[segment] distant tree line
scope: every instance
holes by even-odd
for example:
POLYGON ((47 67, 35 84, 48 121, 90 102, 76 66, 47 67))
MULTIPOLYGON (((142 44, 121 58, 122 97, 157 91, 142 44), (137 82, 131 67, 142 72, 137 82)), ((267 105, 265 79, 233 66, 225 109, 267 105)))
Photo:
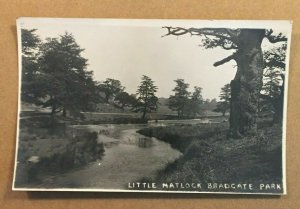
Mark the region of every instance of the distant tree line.
POLYGON ((142 118, 145 119, 147 113, 151 112, 156 111, 157 107, 158 99, 155 94, 157 91, 157 86, 154 85, 154 81, 149 77, 144 74, 141 79, 141 83, 137 88, 136 94, 130 94, 125 91, 125 87, 121 85, 121 83, 119 80, 108 78, 103 82, 97 85, 100 91, 100 94, 103 94, 102 98, 104 99, 104 102, 114 106, 123 110, 126 108, 134 112, 142 112, 142 118))

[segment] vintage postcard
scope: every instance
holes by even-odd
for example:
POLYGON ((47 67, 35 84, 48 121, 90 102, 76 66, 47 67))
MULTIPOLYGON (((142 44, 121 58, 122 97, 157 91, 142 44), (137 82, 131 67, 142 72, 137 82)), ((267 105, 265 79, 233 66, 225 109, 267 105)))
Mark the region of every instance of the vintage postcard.
POLYGON ((78 191, 133 192, 200 193, 286 194, 285 148, 289 55, 291 36, 291 21, 239 21, 183 20, 93 19, 29 18, 21 18, 17 20, 19 60, 19 108, 13 190, 38 191, 78 191))

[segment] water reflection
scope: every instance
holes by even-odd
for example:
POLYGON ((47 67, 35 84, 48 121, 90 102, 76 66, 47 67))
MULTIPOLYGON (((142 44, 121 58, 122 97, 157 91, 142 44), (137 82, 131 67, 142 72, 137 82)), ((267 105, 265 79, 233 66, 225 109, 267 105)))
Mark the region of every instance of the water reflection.
POLYGON ((147 138, 145 137, 143 138, 139 138, 138 141, 138 145, 139 147, 146 148, 151 147, 153 143, 151 138, 147 138))

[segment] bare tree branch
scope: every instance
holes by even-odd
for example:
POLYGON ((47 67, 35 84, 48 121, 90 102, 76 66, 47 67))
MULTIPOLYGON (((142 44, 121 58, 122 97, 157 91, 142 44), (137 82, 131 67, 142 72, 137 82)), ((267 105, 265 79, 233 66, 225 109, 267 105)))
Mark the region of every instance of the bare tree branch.
POLYGON ((232 30, 220 28, 191 28, 187 29, 179 27, 170 27, 166 26, 161 28, 166 28, 168 31, 169 32, 161 37, 164 37, 170 35, 180 36, 188 33, 192 35, 196 35, 201 36, 201 35, 208 36, 214 36, 223 39, 225 39, 234 43, 236 43, 237 39, 236 40, 237 36, 232 30))
POLYGON ((233 53, 233 54, 221 60, 214 63, 213 66, 216 67, 224 64, 232 60, 235 60, 236 58, 236 53, 233 53))
POLYGON ((191 29, 187 29, 191 32, 189 33, 193 33, 193 35, 207 35, 214 36, 225 39, 232 41, 233 41, 231 35, 230 37, 230 33, 229 35, 226 30, 217 28, 213 29, 209 28, 189 28, 191 29))
POLYGON ((267 30, 265 36, 269 41, 271 43, 286 42, 287 40, 287 38, 280 33, 280 34, 276 36, 277 35, 271 35, 273 34, 273 30, 271 29, 269 30, 267 30))
POLYGON ((235 43, 236 45, 238 42, 238 37, 240 33, 240 29, 235 29, 223 28, 223 29, 221 28, 217 30, 223 31, 223 33, 227 34, 231 37, 231 41, 235 43))
POLYGON ((177 36, 182 35, 189 33, 191 33, 186 29, 182 28, 178 28, 168 27, 166 26, 161 28, 166 28, 168 31, 169 32, 161 37, 164 37, 169 35, 173 35, 177 36))
POLYGON ((267 39, 268 39, 270 43, 274 43, 283 42, 287 41, 287 38, 285 37, 271 36, 267 37, 267 39))
POLYGON ((238 47, 234 44, 233 43, 229 44, 229 45, 224 42, 222 45, 222 48, 226 50, 238 49, 238 47))
POLYGON ((227 33, 232 37, 237 38, 240 32, 240 30, 238 29, 233 30, 235 29, 229 29, 225 28, 227 29, 223 29, 226 30, 227 33))

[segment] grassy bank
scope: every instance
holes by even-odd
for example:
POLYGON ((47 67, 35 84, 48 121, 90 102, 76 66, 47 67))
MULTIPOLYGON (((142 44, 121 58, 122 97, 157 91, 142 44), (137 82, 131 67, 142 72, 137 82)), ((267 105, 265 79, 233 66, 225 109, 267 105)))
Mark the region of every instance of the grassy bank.
POLYGON ((52 118, 49 116, 44 116, 42 117, 32 117, 20 120, 19 140, 18 148, 17 165, 16 186, 29 186, 33 183, 39 181, 39 177, 44 173, 48 174, 52 173, 65 171, 83 165, 100 158, 104 152, 104 148, 103 144, 97 142, 98 135, 94 132, 75 130, 67 127, 68 121, 63 122, 58 118, 52 118))
POLYGON ((228 127, 228 123, 221 123, 217 124, 209 123, 207 124, 193 125, 189 124, 183 125, 185 124, 178 124, 170 126, 157 127, 145 128, 138 131, 138 133, 142 134, 149 137, 155 137, 161 140, 171 144, 172 147, 179 150, 183 152, 189 147, 191 143, 195 141, 199 141, 215 136, 224 135, 228 127))
MULTIPOLYGON (((159 139, 167 142, 182 152, 184 155, 174 162, 167 165, 167 167, 159 172, 156 179, 146 180, 161 183, 169 183, 180 182, 184 183, 199 182, 206 184, 211 183, 250 183, 256 185, 263 183, 282 183, 282 177, 281 168, 282 162, 281 143, 282 131, 281 126, 278 125, 263 127, 259 129, 257 136, 247 137, 240 139, 227 139, 226 134, 226 124, 201 124, 197 125, 189 126, 184 125, 180 126, 158 127, 149 128, 138 131, 146 136, 153 136, 159 139)), ((271 188, 270 190, 261 192, 273 192, 271 188)), ((257 187, 252 191, 258 191, 257 187)), ((228 191, 236 191, 230 188, 228 191)), ((221 189, 214 191, 222 191, 222 187, 221 189)))

